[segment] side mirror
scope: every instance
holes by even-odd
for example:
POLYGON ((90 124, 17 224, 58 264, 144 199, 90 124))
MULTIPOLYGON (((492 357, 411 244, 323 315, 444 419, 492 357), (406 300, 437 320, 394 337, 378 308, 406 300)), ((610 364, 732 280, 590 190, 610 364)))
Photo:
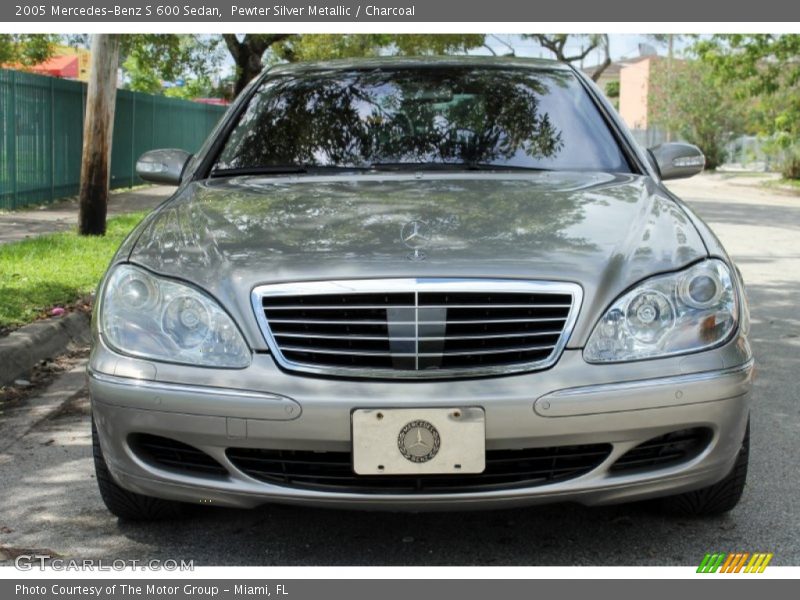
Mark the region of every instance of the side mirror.
POLYGON ((170 185, 180 185, 181 176, 186 165, 191 156, 188 152, 180 149, 159 149, 149 151, 140 156, 136 164, 136 173, 142 179, 149 182, 170 185))
POLYGON ((656 165, 662 179, 666 180, 691 177, 701 172, 705 166, 705 157, 698 147, 691 144, 676 142, 669 142, 647 149, 653 161, 656 165))

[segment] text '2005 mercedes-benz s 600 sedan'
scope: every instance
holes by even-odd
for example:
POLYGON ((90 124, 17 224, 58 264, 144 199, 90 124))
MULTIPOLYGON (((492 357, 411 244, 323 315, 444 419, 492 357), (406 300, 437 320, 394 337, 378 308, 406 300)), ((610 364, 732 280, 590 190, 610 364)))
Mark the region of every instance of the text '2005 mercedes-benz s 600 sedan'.
POLYGON ((741 498, 747 472, 750 388, 753 372, 744 289, 739 273, 707 225, 664 187, 662 180, 693 175, 703 168, 704 156, 692 145, 672 143, 641 150, 597 88, 570 66, 543 60, 460 58, 378 59, 279 66, 268 70, 243 92, 196 155, 161 149, 143 154, 136 167, 143 180, 178 186, 176 193, 143 221, 120 247, 99 288, 89 371, 97 478, 105 504, 120 518, 149 519, 173 515, 188 503, 251 508, 268 502, 397 510, 474 509, 569 501, 590 505, 656 499, 665 509, 703 516, 731 510, 741 498))

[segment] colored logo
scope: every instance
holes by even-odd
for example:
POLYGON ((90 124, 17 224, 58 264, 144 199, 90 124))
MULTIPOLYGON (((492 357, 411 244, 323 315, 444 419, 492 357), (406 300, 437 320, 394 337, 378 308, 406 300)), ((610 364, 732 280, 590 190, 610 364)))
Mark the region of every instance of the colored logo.
POLYGON ((706 553, 697 570, 697 573, 763 573, 773 556, 773 553, 754 553, 741 552, 737 553, 706 553))

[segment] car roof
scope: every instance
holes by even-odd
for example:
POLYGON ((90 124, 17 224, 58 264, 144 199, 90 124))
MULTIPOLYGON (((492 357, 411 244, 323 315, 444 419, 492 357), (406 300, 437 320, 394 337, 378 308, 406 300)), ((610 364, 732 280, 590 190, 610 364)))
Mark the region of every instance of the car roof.
POLYGON ((384 57, 341 59, 280 64, 268 69, 270 74, 299 73, 319 71, 340 70, 394 68, 424 68, 429 67, 468 66, 496 68, 508 67, 547 70, 569 71, 573 69, 569 64, 554 60, 533 58, 480 56, 422 56, 418 57, 384 57))

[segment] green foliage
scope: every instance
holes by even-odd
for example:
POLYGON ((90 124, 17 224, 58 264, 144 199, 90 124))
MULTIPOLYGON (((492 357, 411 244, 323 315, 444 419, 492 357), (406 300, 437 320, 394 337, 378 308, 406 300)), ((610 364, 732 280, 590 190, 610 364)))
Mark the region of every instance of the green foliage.
POLYGON ((168 97, 190 100, 198 98, 220 97, 219 91, 215 86, 212 80, 207 75, 186 80, 183 85, 168 88, 164 91, 164 95, 168 97))
POLYGON ((469 50, 483 46, 485 42, 485 35, 479 34, 398 34, 392 36, 392 47, 388 48, 389 52, 394 50, 397 55, 410 56, 464 54, 469 50))
POLYGON ((53 34, 0 34, 0 64, 21 64, 27 66, 38 64, 51 57, 56 46, 60 40, 60 36, 53 34))
POLYGON ((618 80, 613 80, 606 83, 605 94, 609 99, 615 109, 619 110, 620 96, 620 84, 618 80))
POLYGON ((348 35, 328 34, 304 35, 295 35, 279 42, 270 48, 270 55, 267 60, 272 63, 283 62, 291 62, 377 56, 380 48, 389 44, 390 35, 381 34, 348 35))
POLYGON ((753 99, 759 133, 769 138, 769 143, 781 164, 783 175, 788 178, 800 178, 800 34, 727 34, 715 36, 697 43, 696 50, 703 61, 713 69, 716 79, 727 84, 738 83, 738 97, 753 99))
POLYGON ((617 110, 619 109, 620 87, 620 82, 617 80, 608 81, 605 87, 605 93, 612 103, 617 110))
POLYGON ((735 136, 746 132, 750 105, 736 96, 736 82, 721 82, 708 64, 697 60, 671 61, 663 60, 654 63, 649 86, 649 113, 653 124, 676 134, 681 138, 698 146, 706 154, 707 168, 714 169, 725 160, 725 145, 735 136))
POLYGON ((123 36, 122 65, 128 88, 137 91, 189 98, 207 94, 224 95, 224 90, 214 89, 210 76, 222 64, 226 46, 236 64, 239 90, 258 73, 262 63, 290 62, 378 56, 383 55, 426 55, 464 53, 468 50, 483 45, 485 36, 476 34, 446 34, 436 35, 414 34, 314 34, 293 35, 249 34, 241 38, 233 36, 208 36, 173 34, 136 34, 123 36), (188 83, 180 88, 163 88, 162 81, 175 81, 180 79, 188 83))
POLYGON ((221 65, 224 59, 224 47, 220 36, 209 36, 178 34, 136 34, 122 36, 121 63, 127 89, 154 94, 164 93, 163 81, 172 82, 179 80, 189 80, 210 81, 210 77, 221 65))
POLYGON ((132 91, 154 94, 161 94, 163 90, 160 74, 150 65, 142 62, 141 58, 134 54, 126 57, 121 66, 123 71, 123 75, 126 81, 125 87, 132 91))
POLYGON ((109 219, 106 236, 79 236, 75 231, 39 236, 26 240, 0 246, 0 328, 25 324, 47 314, 47 310, 53 306, 70 304, 94 290, 113 255, 124 238, 146 213, 137 213, 109 219))
MULTIPOLYGON (((120 64, 127 89, 154 94, 166 93, 162 82, 173 82, 179 80, 203 82, 185 86, 181 92, 172 92, 168 95, 190 98, 193 92, 214 88, 209 83, 212 76, 224 63, 225 51, 222 36, 174 34, 133 34, 121 36, 120 64)), ((19 63, 25 65, 37 64, 53 55, 56 45, 60 43, 88 48, 90 44, 90 35, 41 35, 1 34, 0 39, 0 63, 19 63)))
POLYGON ((275 44, 271 49, 269 62, 287 61, 291 62, 395 55, 408 56, 458 54, 483 45, 485 36, 477 34, 305 34, 292 36, 275 44))

